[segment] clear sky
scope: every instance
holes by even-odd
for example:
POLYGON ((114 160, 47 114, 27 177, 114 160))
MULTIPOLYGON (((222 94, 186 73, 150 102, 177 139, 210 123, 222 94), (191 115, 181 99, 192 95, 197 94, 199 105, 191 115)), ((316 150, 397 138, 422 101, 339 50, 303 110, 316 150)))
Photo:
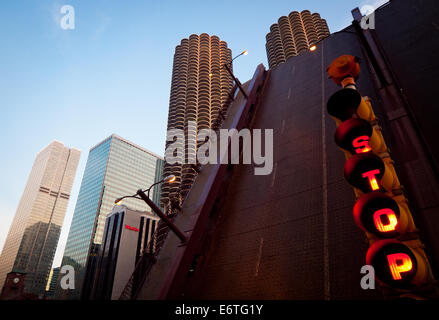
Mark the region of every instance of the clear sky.
POLYGON ((0 159, 0 175, 3 181, 0 185, 0 248, 2 248, 37 152, 56 139, 82 152, 54 263, 58 267, 62 257, 89 149, 113 133, 125 138, 160 155, 164 153, 172 65, 175 46, 183 39, 192 34, 209 33, 227 42, 235 56, 247 48, 249 54, 234 61, 235 75, 243 82, 251 78, 257 65, 261 63, 268 67, 265 48, 265 37, 271 25, 280 17, 294 11, 308 10, 319 13, 327 20, 331 33, 344 28, 352 22, 351 9, 367 4, 377 6, 386 0, 223 0, 161 0, 2 0, 0 4, 0 102, 2 121, 2 155, 0 159), (63 30, 60 23, 63 15, 60 11, 63 5, 72 5, 75 10, 75 30, 63 30))

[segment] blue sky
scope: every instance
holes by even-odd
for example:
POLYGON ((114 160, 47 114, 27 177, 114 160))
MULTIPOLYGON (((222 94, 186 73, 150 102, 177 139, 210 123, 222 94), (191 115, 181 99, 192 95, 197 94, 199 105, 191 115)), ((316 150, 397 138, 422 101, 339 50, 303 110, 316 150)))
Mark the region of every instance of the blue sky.
POLYGON ((250 78, 259 62, 267 65, 265 46, 265 35, 280 16, 305 9, 319 13, 327 20, 331 33, 350 25, 352 9, 366 4, 379 5, 386 0, 275 0, 211 1, 129 0, 17 0, 0 2, 0 101, 3 143, 0 170, 3 182, 0 186, 0 248, 2 248, 37 152, 55 139, 82 150, 82 154, 65 219, 54 265, 59 265, 70 225, 89 149, 108 136, 115 133, 158 154, 164 153, 170 84, 174 49, 181 39, 193 34, 208 33, 226 41, 234 56, 247 48, 249 54, 236 60, 234 64, 235 75, 243 82, 250 78), (63 5, 72 5, 75 10, 75 30, 63 30, 59 24, 63 14, 59 11, 63 5))

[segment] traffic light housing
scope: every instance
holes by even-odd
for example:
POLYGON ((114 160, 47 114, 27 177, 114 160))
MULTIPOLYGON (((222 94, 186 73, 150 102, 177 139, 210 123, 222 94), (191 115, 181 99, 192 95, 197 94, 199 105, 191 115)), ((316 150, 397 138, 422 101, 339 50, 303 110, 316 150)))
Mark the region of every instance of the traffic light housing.
POLYGON ((344 166, 343 173, 346 180, 354 189, 357 201, 353 209, 353 218, 358 227, 364 231, 369 241, 370 246, 366 258, 366 263, 374 267, 376 276, 382 285, 392 289, 407 291, 421 286, 434 280, 427 259, 404 194, 394 167, 389 151, 382 135, 381 130, 369 99, 361 96, 356 86, 355 81, 359 75, 358 58, 346 55, 335 59, 327 69, 330 78, 337 84, 343 87, 329 98, 327 105, 327 111, 335 121, 337 126, 334 137, 336 145, 343 150, 347 161, 344 166))

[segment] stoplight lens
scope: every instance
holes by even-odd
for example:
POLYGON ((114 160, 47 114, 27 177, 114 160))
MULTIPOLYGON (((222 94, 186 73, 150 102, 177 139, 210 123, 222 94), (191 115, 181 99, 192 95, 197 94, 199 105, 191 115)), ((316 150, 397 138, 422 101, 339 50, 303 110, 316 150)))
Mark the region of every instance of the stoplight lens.
POLYGON ((351 118, 339 124, 335 132, 334 139, 336 144, 341 148, 348 151, 353 154, 363 153, 371 151, 371 148, 369 144, 369 141, 373 133, 373 129, 370 123, 362 119, 358 118, 351 118))
POLYGON ((344 175, 347 181, 353 186, 359 189, 364 193, 375 191, 384 191, 384 188, 381 183, 385 172, 385 166, 382 159, 370 152, 366 153, 354 154, 345 164, 344 169, 344 175))
POLYGON ((366 263, 374 267, 376 276, 379 280, 387 284, 401 289, 413 287, 416 284, 413 282, 418 270, 418 261, 413 251, 406 245, 398 241, 388 239, 390 240, 380 240, 374 243, 369 249, 367 254, 366 263))
POLYGON ((400 230, 400 220, 401 212, 398 204, 392 197, 380 192, 372 192, 363 195, 356 203, 353 209, 354 220, 359 227, 365 231, 369 232, 381 238, 390 238, 398 236, 402 231, 403 233, 407 230, 400 230))
POLYGON ((327 106, 327 110, 330 115, 342 121, 349 119, 355 114, 361 102, 361 96, 357 90, 345 88, 338 91, 331 96, 328 101, 327 106))

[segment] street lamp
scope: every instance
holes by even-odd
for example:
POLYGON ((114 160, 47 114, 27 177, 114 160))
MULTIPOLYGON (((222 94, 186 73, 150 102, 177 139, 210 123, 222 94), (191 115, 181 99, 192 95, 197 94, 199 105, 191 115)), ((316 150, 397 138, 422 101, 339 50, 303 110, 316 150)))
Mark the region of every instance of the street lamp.
MULTIPOLYGON (((231 70, 230 71, 229 65, 231 65, 235 59, 243 55, 247 55, 249 51, 245 50, 236 56, 229 62, 224 64, 223 67, 225 67, 228 72, 237 85, 239 89, 246 99, 248 98, 248 97, 242 86, 240 82, 234 75, 231 70)), ((212 77, 213 75, 212 71, 210 74, 209 72, 209 77, 212 77)))
POLYGON ((247 49, 246 51, 245 49, 244 51, 240 53, 240 54, 236 56, 231 60, 230 64, 237 58, 242 55, 247 55, 248 53, 247 49))
MULTIPOLYGON (((147 192, 147 196, 149 197, 149 193, 152 187, 158 184, 165 182, 165 181, 171 183, 175 182, 176 178, 176 176, 175 175, 171 175, 153 184, 147 189, 146 189, 141 192, 147 192)), ((125 198, 133 198, 142 199, 138 197, 136 197, 137 193, 136 195, 128 196, 124 196, 119 198, 115 200, 115 204, 118 205, 120 205, 125 198)))
POLYGON ((161 210, 149 197, 149 193, 152 187, 160 183, 167 182, 172 183, 176 181, 176 176, 171 175, 155 183, 145 190, 139 189, 136 194, 132 195, 126 196, 121 197, 115 200, 115 205, 120 205, 123 199, 128 198, 134 198, 144 200, 151 208, 160 218, 176 235, 183 243, 187 243, 187 238, 173 223, 161 210))

